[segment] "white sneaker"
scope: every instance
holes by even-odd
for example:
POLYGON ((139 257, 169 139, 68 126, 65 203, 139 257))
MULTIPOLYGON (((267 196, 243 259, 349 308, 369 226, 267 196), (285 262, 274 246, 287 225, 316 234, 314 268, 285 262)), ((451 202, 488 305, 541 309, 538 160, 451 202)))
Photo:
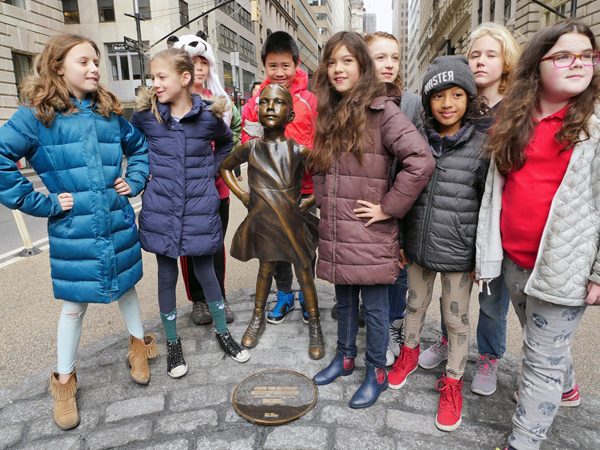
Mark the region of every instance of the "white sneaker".
POLYGON ((394 320, 389 326, 389 341, 388 348, 393 354, 396 359, 400 354, 400 350, 404 342, 404 318, 394 320))
POLYGON ((394 363, 396 359, 396 358, 393 353, 389 346, 388 347, 386 353, 386 367, 392 366, 394 363))
POLYGON ((419 364, 422 368, 427 369, 432 369, 436 367, 448 358, 448 342, 444 336, 442 335, 437 342, 430 347, 426 350, 421 353, 419 357, 419 364))

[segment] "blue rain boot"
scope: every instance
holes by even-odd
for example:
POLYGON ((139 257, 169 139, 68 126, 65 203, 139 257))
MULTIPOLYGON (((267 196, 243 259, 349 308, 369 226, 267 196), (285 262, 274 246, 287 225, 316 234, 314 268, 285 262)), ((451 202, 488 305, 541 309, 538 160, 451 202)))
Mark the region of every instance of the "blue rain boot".
POLYGON ((340 376, 347 376, 351 375, 354 369, 354 359, 347 358, 338 352, 330 364, 326 368, 322 370, 313 377, 313 382, 317 385, 326 385, 331 383, 340 376))
POLYGON ((355 409, 369 407, 375 403, 382 392, 387 389, 388 383, 386 373, 384 368, 377 368, 373 365, 367 362, 366 363, 366 375, 363 383, 356 392, 350 401, 350 407, 355 409))

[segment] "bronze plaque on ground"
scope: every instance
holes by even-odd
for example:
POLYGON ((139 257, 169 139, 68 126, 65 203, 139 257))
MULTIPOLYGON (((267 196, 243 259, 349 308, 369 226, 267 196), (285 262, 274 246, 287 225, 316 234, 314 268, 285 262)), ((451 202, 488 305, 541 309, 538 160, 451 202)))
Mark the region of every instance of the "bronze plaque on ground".
POLYGON ((318 393, 317 388, 309 378, 297 372, 286 370, 269 370, 252 375, 245 379, 235 390, 233 394, 233 405, 237 413, 245 419, 255 423, 267 425, 279 425, 295 420, 312 409, 316 403, 318 393))

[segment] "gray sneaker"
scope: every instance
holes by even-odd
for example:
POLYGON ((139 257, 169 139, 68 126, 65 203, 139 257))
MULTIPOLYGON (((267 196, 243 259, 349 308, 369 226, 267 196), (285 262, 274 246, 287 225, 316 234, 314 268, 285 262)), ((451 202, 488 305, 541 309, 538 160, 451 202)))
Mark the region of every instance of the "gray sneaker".
POLYGON ((445 337, 442 335, 437 342, 430 347, 426 350, 421 353, 419 357, 419 366, 425 369, 432 369, 436 367, 448 358, 448 343, 445 337))
POLYGON ((389 325, 389 341, 388 348, 393 354, 395 358, 398 358, 402 346, 404 341, 404 318, 400 319, 397 319, 389 325))
POLYGON ((477 394, 487 396, 492 395, 496 390, 497 386, 497 382, 498 360, 489 355, 480 355, 480 356, 476 363, 477 368, 477 372, 473 379, 471 386, 471 391, 477 394))

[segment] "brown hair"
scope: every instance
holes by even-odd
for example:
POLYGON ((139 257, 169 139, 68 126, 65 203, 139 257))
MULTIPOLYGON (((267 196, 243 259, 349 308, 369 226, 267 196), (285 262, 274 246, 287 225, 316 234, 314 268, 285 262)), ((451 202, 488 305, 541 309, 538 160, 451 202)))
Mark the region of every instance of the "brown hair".
MULTIPOLYGON (((587 26, 575 20, 563 20, 536 33, 525 47, 521 56, 511 76, 505 97, 501 103, 498 119, 492 134, 488 148, 491 152, 499 171, 503 173, 521 169, 526 161, 525 149, 532 137, 536 125, 534 114, 539 104, 541 86, 540 79, 539 61, 556 43, 561 36, 568 33, 581 34, 589 38, 593 50, 597 51, 598 47, 593 34, 587 26)), ((589 120, 594 111, 595 105, 600 99, 600 76, 595 69, 590 85, 581 93, 572 98, 572 103, 566 114, 561 129, 555 134, 555 140, 567 149, 590 138, 589 120)))
POLYGON ((377 79, 374 63, 370 57, 367 44, 357 32, 341 31, 332 36, 325 45, 322 56, 314 76, 315 93, 318 101, 314 150, 309 157, 309 166, 314 166, 321 171, 326 171, 331 165, 334 159, 339 157, 342 152, 352 153, 361 164, 365 148, 365 139, 374 140, 367 128, 368 114, 369 107, 374 99, 385 94, 385 85, 377 79), (334 89, 329 80, 328 73, 328 63, 335 51, 344 44, 358 62, 360 70, 360 78, 350 92, 343 96, 334 89))
MULTIPOLYGON (((182 75, 187 72, 191 76, 190 81, 185 87, 190 97, 192 96, 194 81, 194 77, 195 67, 192 58, 187 51, 173 47, 159 52, 150 60, 149 65, 154 61, 167 61, 173 71, 180 75, 182 75)), ((151 110, 154 114, 158 122, 162 124, 162 119, 157 107, 158 98, 153 88, 150 93, 151 110)))
MULTIPOLYGON (((388 39, 394 41, 398 44, 399 50, 399 54, 401 51, 398 39, 392 34, 382 31, 376 31, 378 32, 364 34, 363 38, 369 47, 376 39, 388 39)), ((403 81, 401 73, 402 64, 400 59, 400 64, 398 74, 396 78, 393 83, 397 85, 401 90, 403 87, 403 81)))
POLYGON ((504 65, 500 83, 497 93, 504 94, 508 81, 509 76, 517 62, 521 53, 521 49, 511 32, 505 26, 498 24, 489 22, 483 23, 476 29, 472 32, 469 38, 469 45, 466 58, 470 59, 473 45, 476 40, 485 36, 489 36, 499 42, 502 49, 502 56, 504 61, 504 65))
MULTIPOLYGON (((49 40, 37 61, 36 66, 37 75, 28 76, 21 81, 20 88, 21 102, 36 110, 37 117, 47 128, 52 125, 57 110, 66 115, 79 111, 71 101, 69 91, 63 79, 57 72, 62 66, 69 51, 78 44, 86 43, 91 44, 99 58, 100 54, 98 47, 92 40, 76 34, 63 34, 54 36, 49 40)), ((92 94, 92 101, 96 107, 95 112, 104 117, 109 117, 112 112, 118 115, 123 115, 123 108, 118 98, 107 89, 98 84, 98 90, 92 94)))

